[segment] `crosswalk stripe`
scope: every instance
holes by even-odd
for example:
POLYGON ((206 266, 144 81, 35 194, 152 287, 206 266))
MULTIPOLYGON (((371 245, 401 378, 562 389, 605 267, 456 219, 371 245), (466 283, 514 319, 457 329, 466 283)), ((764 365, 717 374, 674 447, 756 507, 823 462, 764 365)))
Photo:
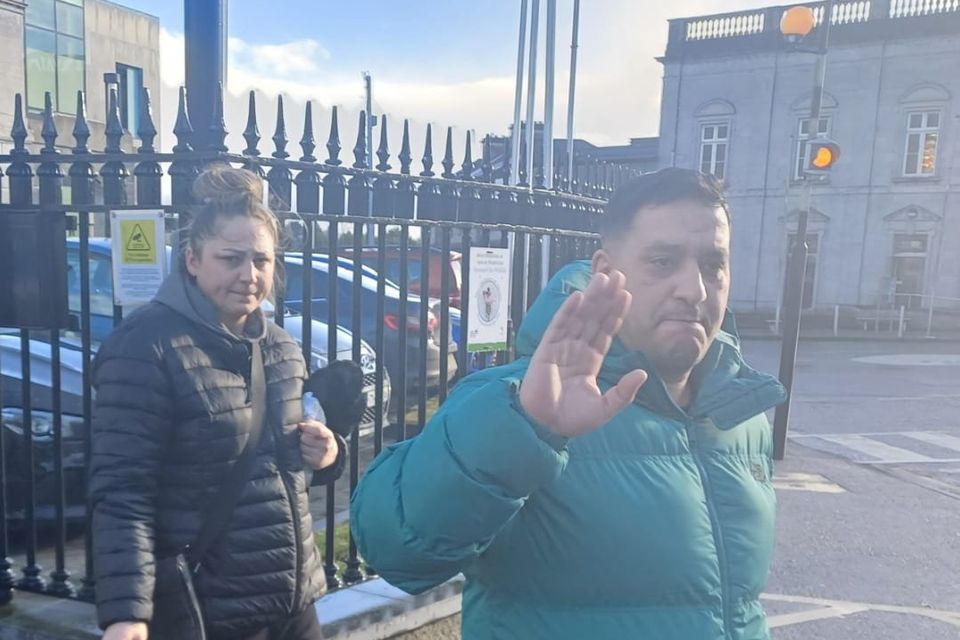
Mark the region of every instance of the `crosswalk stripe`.
POLYGON ((855 451, 873 459, 862 461, 874 464, 911 463, 926 463, 942 461, 906 449, 892 446, 880 441, 857 435, 817 435, 820 439, 855 451))
POLYGON ((945 449, 960 452, 960 437, 941 432, 912 432, 912 433, 903 434, 907 437, 945 449))

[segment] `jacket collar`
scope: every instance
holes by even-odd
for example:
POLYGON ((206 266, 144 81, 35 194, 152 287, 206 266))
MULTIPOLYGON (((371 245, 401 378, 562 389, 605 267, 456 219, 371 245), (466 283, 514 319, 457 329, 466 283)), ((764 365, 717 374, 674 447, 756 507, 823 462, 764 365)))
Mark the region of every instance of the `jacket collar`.
POLYGON ((167 276, 153 300, 170 308, 195 323, 211 330, 231 340, 260 341, 266 336, 266 319, 261 309, 257 308, 248 318, 242 336, 235 335, 221 322, 216 308, 206 295, 200 290, 191 277, 178 270, 167 276))

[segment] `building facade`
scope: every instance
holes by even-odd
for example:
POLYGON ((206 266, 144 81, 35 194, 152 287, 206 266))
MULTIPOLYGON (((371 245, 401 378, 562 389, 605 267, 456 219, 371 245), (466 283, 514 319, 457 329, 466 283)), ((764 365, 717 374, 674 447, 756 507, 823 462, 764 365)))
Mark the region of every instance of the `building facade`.
POLYGON ((0 154, 8 152, 12 145, 10 135, 14 116, 15 94, 21 94, 29 131, 28 145, 34 152, 42 141, 40 134, 45 93, 50 91, 55 120, 59 133, 58 143, 69 149, 77 107, 77 91, 85 91, 87 120, 91 130, 89 147, 94 150, 103 149, 109 86, 117 89, 120 117, 126 131, 122 145, 128 150, 134 149, 143 88, 150 90, 154 121, 161 131, 160 115, 159 18, 104 0, 0 0, 0 48, 4 53, 4 63, 0 68, 0 154))
MULTIPOLYGON (((787 248, 801 209, 809 210, 805 308, 817 310, 882 307, 920 309, 935 299, 938 307, 956 306, 960 291, 960 83, 960 5, 921 0, 836 1, 832 21, 821 115, 817 123, 810 120, 816 56, 786 42, 778 28, 785 6, 671 21, 664 66, 659 153, 661 166, 697 167, 724 180, 733 209, 733 309, 741 311, 771 312, 781 304, 787 248), (823 133, 841 145, 841 159, 826 178, 805 178, 801 169, 806 160, 805 139, 823 133)), ((822 19, 822 3, 813 3, 822 19)))

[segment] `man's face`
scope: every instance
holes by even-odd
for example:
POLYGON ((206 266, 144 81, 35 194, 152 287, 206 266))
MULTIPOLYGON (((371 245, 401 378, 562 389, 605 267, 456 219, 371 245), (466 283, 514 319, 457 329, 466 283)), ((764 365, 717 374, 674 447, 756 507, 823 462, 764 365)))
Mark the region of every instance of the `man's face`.
POLYGON ((625 274, 627 290, 632 294, 632 304, 619 335, 622 342, 630 349, 644 352, 662 376, 668 380, 678 378, 690 372, 703 358, 720 328, 728 301, 730 276, 729 259, 730 232, 726 214, 723 209, 691 200, 683 200, 639 209, 629 230, 609 241, 593 257, 594 272, 608 272, 616 268, 625 274))

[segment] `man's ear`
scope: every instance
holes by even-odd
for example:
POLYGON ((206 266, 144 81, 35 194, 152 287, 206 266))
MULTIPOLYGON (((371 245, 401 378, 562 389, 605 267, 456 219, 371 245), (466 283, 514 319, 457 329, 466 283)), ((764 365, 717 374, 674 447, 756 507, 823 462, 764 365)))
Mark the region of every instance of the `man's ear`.
POLYGON ((592 271, 594 275, 601 273, 609 275, 614 268, 609 254, 607 250, 603 248, 599 248, 592 256, 592 271))

